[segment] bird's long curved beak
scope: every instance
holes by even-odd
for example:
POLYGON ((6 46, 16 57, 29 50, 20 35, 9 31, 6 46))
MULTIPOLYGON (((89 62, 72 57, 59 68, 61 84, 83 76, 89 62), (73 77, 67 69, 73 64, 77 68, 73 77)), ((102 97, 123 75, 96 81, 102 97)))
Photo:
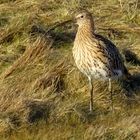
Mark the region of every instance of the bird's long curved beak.
POLYGON ((76 23, 77 19, 76 21, 76 18, 72 18, 72 19, 67 20, 63 22, 63 24, 72 23, 76 23))
POLYGON ((73 23, 77 24, 76 23, 77 19, 75 18, 73 18, 72 22, 73 20, 73 23))
POLYGON ((69 20, 64 21, 64 25, 65 24, 73 22, 73 19, 69 19, 69 20))

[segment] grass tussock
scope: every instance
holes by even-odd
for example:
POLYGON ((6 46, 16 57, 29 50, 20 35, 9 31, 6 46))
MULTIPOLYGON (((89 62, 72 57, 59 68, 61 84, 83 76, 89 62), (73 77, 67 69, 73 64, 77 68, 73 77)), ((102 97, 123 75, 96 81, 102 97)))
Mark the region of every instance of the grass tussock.
POLYGON ((139 60, 140 60, 139 51, 140 42, 139 35, 140 31, 139 27, 140 23, 140 3, 136 0, 132 1, 102 0, 97 0, 93 1, 87 0, 84 1, 80 0, 63 1, 57 0, 45 0, 41 1, 37 0, 13 0, 11 1, 7 0, 5 1, 0 1, 0 139, 19 139, 23 140, 28 139, 32 140, 37 139, 57 140, 62 139, 81 139, 90 140, 94 139, 125 140, 129 139, 136 140, 140 139, 140 134, 139 130, 140 126, 140 91, 139 60), (95 18, 96 31, 112 40, 117 46, 126 60, 126 65, 133 77, 131 83, 131 87, 135 96, 127 98, 124 93, 126 92, 117 81, 113 81, 113 100, 114 112, 111 111, 111 105, 110 96, 107 89, 108 83, 103 81, 94 81, 94 113, 90 115, 89 108, 89 104, 88 83, 86 78, 76 69, 72 55, 72 42, 75 35, 75 28, 73 24, 63 25, 63 27, 56 27, 59 23, 71 18, 71 13, 79 7, 85 8, 92 12, 95 18), (46 32, 50 29, 55 29, 50 32, 46 32))

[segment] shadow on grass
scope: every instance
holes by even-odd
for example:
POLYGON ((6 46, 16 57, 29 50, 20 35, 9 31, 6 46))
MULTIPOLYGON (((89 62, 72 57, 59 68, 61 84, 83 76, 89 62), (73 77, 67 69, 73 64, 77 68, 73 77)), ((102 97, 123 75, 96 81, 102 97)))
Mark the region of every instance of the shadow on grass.
POLYGON ((124 90, 128 91, 126 94, 127 97, 131 97, 134 93, 137 94, 138 94, 138 91, 140 91, 140 73, 136 73, 138 74, 130 75, 132 76, 128 79, 124 80, 125 79, 120 79, 119 81, 121 85, 121 86, 124 90))
POLYGON ((123 81, 122 87, 126 92, 126 97, 125 104, 128 109, 132 109, 132 108, 140 105, 140 73, 132 75, 130 81, 123 81))
POLYGON ((112 113, 109 108, 102 107, 95 104, 94 103, 94 107, 93 112, 90 112, 89 107, 87 104, 85 105, 81 105, 73 108, 73 113, 80 118, 81 122, 86 123, 84 122, 89 123, 91 123, 97 119, 98 119, 99 115, 100 116, 112 115, 112 113))
POLYGON ((136 65, 140 66, 140 60, 135 53, 127 49, 124 49, 122 53, 123 53, 124 57, 126 62, 133 64, 131 65, 136 65))

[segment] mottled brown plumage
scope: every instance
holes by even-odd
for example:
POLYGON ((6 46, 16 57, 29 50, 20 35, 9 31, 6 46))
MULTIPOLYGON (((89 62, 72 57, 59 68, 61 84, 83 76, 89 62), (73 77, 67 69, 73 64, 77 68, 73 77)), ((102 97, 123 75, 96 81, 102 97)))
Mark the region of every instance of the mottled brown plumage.
POLYGON ((78 30, 75 38, 73 50, 73 54, 75 61, 76 64, 80 71, 86 75, 88 77, 90 85, 90 92, 91 96, 90 107, 90 111, 94 110, 93 109, 93 87, 92 83, 94 79, 108 79, 109 81, 109 89, 111 93, 111 79, 118 77, 125 76, 129 75, 127 70, 121 58, 121 56, 118 50, 114 44, 112 42, 105 38, 100 35, 95 34, 94 29, 94 22, 92 16, 89 12, 84 10, 79 13, 75 16, 77 24, 78 24, 78 30))

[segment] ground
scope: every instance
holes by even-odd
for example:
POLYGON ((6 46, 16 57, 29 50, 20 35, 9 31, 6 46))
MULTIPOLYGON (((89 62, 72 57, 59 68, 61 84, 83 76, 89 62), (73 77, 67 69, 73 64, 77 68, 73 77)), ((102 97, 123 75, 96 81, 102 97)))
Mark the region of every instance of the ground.
POLYGON ((140 2, 137 0, 94 0, 73 0, 69 1, 65 0, 5 0, 0 0, 0 140, 9 140, 61 140, 63 139, 78 140, 82 139, 87 140, 140 140, 140 135, 140 76, 139 72, 140 66, 140 16, 140 2), (110 95, 107 87, 108 83, 102 80, 94 81, 94 112, 90 115, 89 108, 89 101, 88 82, 86 77, 76 68, 72 55, 72 49, 74 38, 76 31, 76 26, 71 23, 57 27, 58 24, 63 22, 72 18, 74 11, 80 7, 87 9, 92 13, 95 21, 96 32, 110 39, 118 48, 121 53, 127 68, 132 75, 132 79, 125 83, 126 88, 117 80, 113 81, 113 105, 114 111, 111 110, 111 106, 110 95), (134 94, 128 97, 124 94, 129 90, 134 94), (49 30, 55 26, 54 30, 49 30))

